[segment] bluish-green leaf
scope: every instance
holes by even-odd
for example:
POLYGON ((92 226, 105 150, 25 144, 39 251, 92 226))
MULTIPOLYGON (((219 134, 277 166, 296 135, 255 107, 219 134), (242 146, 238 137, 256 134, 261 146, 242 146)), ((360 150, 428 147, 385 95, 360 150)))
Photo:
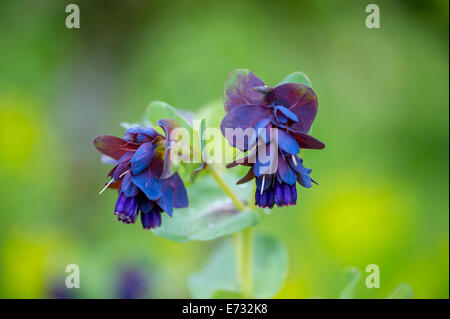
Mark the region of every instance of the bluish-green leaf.
POLYGON ((414 292, 412 288, 409 284, 405 283, 400 283, 395 289, 386 299, 410 299, 414 298, 414 292))
MULTIPOLYGON (((204 150, 207 156, 211 154, 221 154, 221 160, 226 163, 225 154, 235 154, 235 149, 229 145, 228 141, 224 138, 220 131, 220 125, 222 120, 225 115, 222 102, 221 100, 216 100, 207 104, 198 111, 197 115, 201 118, 205 119, 205 129, 202 130, 203 146, 207 146, 204 150), (214 138, 210 137, 206 140, 206 136, 203 136, 203 132, 205 132, 206 128, 217 128, 219 132, 218 136, 214 138)), ((230 162, 234 159, 228 159, 230 162)))
POLYGON ((199 124, 198 131, 197 136, 198 134, 198 145, 200 148, 201 159, 201 163, 194 172, 197 173, 200 171, 205 169, 206 167, 207 156, 204 155, 207 153, 204 153, 205 151, 206 140, 204 134, 204 133, 206 129, 206 124, 205 119, 202 119, 199 124))
POLYGON ((198 136, 199 134, 199 138, 201 150, 203 150, 205 146, 206 142, 204 137, 203 134, 205 132, 206 128, 205 119, 202 119, 200 122, 200 126, 198 136))
POLYGON ((339 296, 340 299, 353 299, 354 297, 354 291, 361 277, 361 272, 358 268, 352 267, 347 267, 344 271, 343 275, 344 277, 344 281, 345 285, 339 296))
MULTIPOLYGON (((229 199, 210 176, 206 175, 199 179, 188 188, 189 200, 189 207, 176 210, 171 218, 164 213, 161 226, 153 231, 155 234, 169 239, 178 241, 199 240, 211 240, 223 236, 231 234, 249 226, 255 225, 259 221, 260 217, 259 212, 252 210, 248 210, 241 212, 237 212, 229 199)), ((232 175, 225 178, 229 186, 244 200, 248 199, 252 190, 252 183, 248 183, 243 185, 235 185, 235 179, 232 175)))
MULTIPOLYGON (((191 159, 195 157, 191 153, 193 145, 191 145, 192 141, 197 142, 198 138, 197 132, 195 132, 192 126, 193 115, 188 112, 176 109, 167 103, 160 101, 155 101, 150 103, 146 110, 144 122, 149 122, 150 125, 160 133, 164 134, 163 130, 155 123, 162 119, 173 119, 183 128, 187 130, 187 138, 190 138, 187 142, 182 144, 182 148, 189 154, 191 159)), ((178 171, 181 177, 185 183, 190 183, 190 178, 192 173, 201 163, 187 163, 171 163, 171 171, 178 171)))
POLYGON ((207 103, 199 109, 200 110, 196 112, 196 115, 200 118, 205 119, 205 124, 206 122, 207 127, 213 127, 220 128, 220 124, 222 120, 225 115, 225 110, 224 112, 223 104, 221 99, 216 99, 218 100, 214 100, 207 103))
POLYGON ((220 244, 219 248, 214 248, 211 256, 202 269, 188 278, 188 287, 191 297, 196 298, 211 298, 216 294, 225 292, 229 294, 240 294, 241 292, 237 278, 236 261, 232 243, 230 239, 220 244))
MULTIPOLYGON (((237 268, 234 248, 230 239, 220 244, 219 248, 215 250, 203 269, 191 276, 188 281, 188 287, 192 297, 197 298, 226 298, 226 296, 232 296, 237 297, 242 296, 242 288, 237 275, 237 268)), ((254 238, 252 281, 253 283, 251 298, 270 298, 277 294, 283 285, 287 271, 287 255, 286 250, 281 242, 277 239, 271 236, 258 234, 254 238)))
POLYGON ((287 275, 287 252, 281 241, 274 237, 261 235, 259 236, 255 236, 255 246, 253 268, 253 287, 252 296, 255 298, 270 298, 276 295, 281 289, 287 275))
POLYGON ((152 126, 156 129, 160 130, 156 124, 159 120, 164 119, 172 119, 176 121, 181 127, 186 128, 190 133, 192 129, 192 121, 189 117, 193 116, 188 112, 176 109, 170 105, 164 102, 160 101, 153 101, 147 107, 145 115, 145 119, 151 122, 152 126))
POLYGON ((280 85, 286 83, 299 83, 305 85, 309 87, 312 87, 311 82, 307 76, 302 72, 297 72, 294 72, 285 77, 279 84, 280 85))

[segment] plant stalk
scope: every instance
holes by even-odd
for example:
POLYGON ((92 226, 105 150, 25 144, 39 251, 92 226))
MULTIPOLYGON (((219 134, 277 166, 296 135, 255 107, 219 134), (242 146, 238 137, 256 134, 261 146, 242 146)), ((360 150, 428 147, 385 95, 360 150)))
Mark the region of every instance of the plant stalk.
POLYGON ((234 205, 238 211, 242 211, 245 210, 245 205, 227 184, 217 172, 214 168, 210 167, 209 169, 210 171, 212 176, 219 186, 224 192, 232 201, 234 205))
POLYGON ((252 290, 253 284, 252 280, 253 256, 253 231, 252 227, 248 227, 242 231, 243 255, 242 267, 243 281, 243 286, 244 298, 250 298, 252 295, 252 290))
MULTIPOLYGON (((237 273, 238 275, 240 285, 241 283, 244 298, 250 298, 252 291, 252 274, 253 240, 253 232, 251 227, 249 227, 240 232, 233 234, 233 242, 235 249, 237 273)), ((209 170, 213 178, 219 186, 232 201, 237 210, 241 211, 245 210, 246 206, 226 183, 213 167, 209 166, 209 170)))

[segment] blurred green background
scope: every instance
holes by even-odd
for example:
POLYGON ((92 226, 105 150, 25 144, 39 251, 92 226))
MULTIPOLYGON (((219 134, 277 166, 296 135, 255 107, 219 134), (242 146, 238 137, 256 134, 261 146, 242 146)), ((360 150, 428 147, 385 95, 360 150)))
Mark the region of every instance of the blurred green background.
POLYGON ((448 1, 375 1, 381 10, 381 29, 367 29, 365 7, 373 1, 96 1, 11 1, 0 1, 0 298, 58 297, 60 293, 76 297, 117 297, 123 269, 138 269, 146 284, 144 298, 188 298, 186 276, 200 268, 219 241, 175 243, 142 230, 140 225, 126 226, 115 221, 112 213, 116 192, 107 192, 99 196, 108 168, 99 162, 99 154, 92 146, 92 138, 101 133, 122 135, 119 123, 139 121, 150 100, 163 100, 178 108, 194 111, 221 95, 226 76, 236 68, 249 68, 272 86, 292 71, 303 71, 308 75, 319 98, 319 109, 312 135, 328 144, 324 151, 305 151, 302 156, 321 186, 301 190, 299 204, 293 208, 275 209, 257 228, 279 237, 286 244, 289 255, 289 274, 278 298, 337 297, 342 286, 341 273, 346 266, 356 266, 364 271, 366 264, 380 265, 382 286, 378 289, 366 289, 362 281, 354 295, 358 298, 384 298, 401 282, 410 283, 417 298, 449 298, 449 126, 448 1), (81 271, 81 289, 61 292, 66 264, 79 264, 81 271), (81 29, 65 28, 65 6, 72 2, 81 6, 81 29))

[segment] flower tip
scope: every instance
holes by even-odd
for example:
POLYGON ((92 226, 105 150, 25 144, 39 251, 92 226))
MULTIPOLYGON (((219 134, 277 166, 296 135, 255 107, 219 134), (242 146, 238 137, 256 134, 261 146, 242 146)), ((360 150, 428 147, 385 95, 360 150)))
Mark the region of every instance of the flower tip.
POLYGON ((263 86, 258 86, 254 87, 255 90, 260 93, 266 94, 272 91, 273 89, 274 88, 266 85, 261 85, 263 86))

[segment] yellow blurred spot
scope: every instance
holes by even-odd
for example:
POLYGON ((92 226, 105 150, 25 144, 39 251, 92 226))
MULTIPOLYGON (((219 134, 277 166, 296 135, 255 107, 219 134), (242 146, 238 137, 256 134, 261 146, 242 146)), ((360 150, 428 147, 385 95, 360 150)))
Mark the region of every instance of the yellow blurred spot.
POLYGON ((14 229, 6 237, 6 239, 1 248, 0 262, 0 266, 2 270, 0 274, 0 281, 2 284, 2 292, 6 298, 46 298, 51 280, 58 279, 64 280, 66 274, 65 269, 66 265, 77 260, 73 258, 74 251, 71 240, 67 238, 67 234, 63 235, 51 230, 46 230, 39 233, 14 229))
POLYGON ((303 284, 300 280, 291 278, 285 282, 281 290, 274 298, 279 299, 293 299, 304 298, 309 295, 303 284))
POLYGON ((376 258, 397 245, 401 245, 411 228, 411 222, 414 217, 413 203, 409 197, 402 196, 398 190, 382 183, 375 182, 370 185, 362 185, 356 181, 347 181, 344 185, 340 185, 336 192, 315 214, 319 237, 327 249, 331 251, 343 264, 348 265, 371 262, 376 263, 376 258))
POLYGON ((31 155, 36 144, 37 137, 39 131, 31 110, 36 106, 32 99, 16 96, 0 96, 0 162, 2 167, 7 170, 13 170, 18 169, 31 160, 31 155))
POLYGON ((402 269, 399 275, 401 281, 406 281, 414 288, 414 298, 449 298, 449 241, 448 236, 436 239, 427 251, 417 253, 402 269))
POLYGON ((13 298, 37 298, 41 297, 43 286, 43 267, 45 255, 45 249, 27 240, 17 239, 6 244, 2 255, 3 259, 3 267, 2 274, 3 290, 7 292, 8 297, 13 298))

